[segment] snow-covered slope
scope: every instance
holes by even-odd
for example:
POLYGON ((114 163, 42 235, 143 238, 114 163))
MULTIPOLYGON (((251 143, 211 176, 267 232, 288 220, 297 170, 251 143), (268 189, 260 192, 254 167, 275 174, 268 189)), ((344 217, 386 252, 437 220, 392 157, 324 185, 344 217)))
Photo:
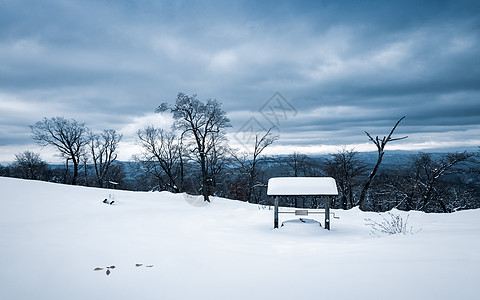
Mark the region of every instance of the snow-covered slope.
MULTIPOLYGON (((408 221, 415 234, 378 237, 370 236, 370 227, 365 225, 365 218, 381 220, 381 215, 356 211, 334 211, 341 219, 332 219, 332 231, 326 231, 313 222, 287 221, 295 216, 280 215, 286 226, 273 230, 273 211, 246 203, 216 198, 208 205, 182 194, 129 192, 70 186, 0 177, 0 299, 326 299, 476 299, 480 297, 477 285, 480 275, 480 210, 464 211, 446 215, 410 212, 408 221), (106 198, 116 200, 112 206, 101 202, 106 198), (93 270, 114 265, 107 277, 106 270, 93 270)), ((405 212, 393 212, 405 217, 405 212)))

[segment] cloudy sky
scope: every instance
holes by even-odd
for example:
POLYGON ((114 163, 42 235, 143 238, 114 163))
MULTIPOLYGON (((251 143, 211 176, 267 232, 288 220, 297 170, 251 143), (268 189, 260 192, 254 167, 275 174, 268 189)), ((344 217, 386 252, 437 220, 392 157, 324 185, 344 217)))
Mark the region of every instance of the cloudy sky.
POLYGON ((50 148, 41 149, 31 141, 29 126, 46 117, 61 116, 83 122, 93 130, 114 129, 125 135, 119 155, 125 161, 136 151, 134 132, 148 124, 169 128, 169 115, 154 114, 154 110, 162 102, 173 103, 178 92, 197 94, 200 99, 214 98, 220 100, 233 126, 229 131, 232 145, 241 145, 245 129, 272 126, 267 110, 275 111, 280 138, 271 152, 290 153, 295 150, 307 153, 334 152, 343 145, 361 151, 375 151, 374 145, 368 142, 364 130, 374 135, 385 136, 400 117, 407 116, 397 128, 397 136, 409 135, 407 139, 392 143, 390 149, 414 150, 427 149, 464 149, 480 146, 480 1, 234 1, 64 0, 0 0, 0 162, 13 161, 15 153, 31 150, 40 153, 48 162, 55 159, 50 148))

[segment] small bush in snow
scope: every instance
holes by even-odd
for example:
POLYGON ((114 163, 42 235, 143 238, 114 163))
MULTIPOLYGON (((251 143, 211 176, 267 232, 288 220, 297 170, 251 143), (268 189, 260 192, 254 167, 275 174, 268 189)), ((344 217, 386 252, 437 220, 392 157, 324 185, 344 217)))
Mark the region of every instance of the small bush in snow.
POLYGON ((413 234, 413 226, 407 227, 409 215, 408 214, 404 220, 401 215, 396 215, 388 211, 386 218, 385 214, 379 214, 383 219, 379 222, 375 221, 369 218, 364 220, 366 221, 366 226, 370 226, 371 230, 370 234, 379 237, 383 235, 387 235, 402 234, 404 235, 409 234, 413 234))

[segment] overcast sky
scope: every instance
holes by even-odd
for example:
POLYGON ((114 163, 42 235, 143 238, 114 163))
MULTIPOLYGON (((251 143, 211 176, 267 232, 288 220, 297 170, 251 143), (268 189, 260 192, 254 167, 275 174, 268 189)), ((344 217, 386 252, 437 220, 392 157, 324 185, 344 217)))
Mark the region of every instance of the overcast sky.
POLYGON ((61 116, 83 122, 93 130, 114 129, 125 135, 120 150, 120 159, 127 160, 137 151, 135 132, 149 124, 170 128, 170 117, 153 113, 161 102, 173 103, 178 92, 197 94, 199 99, 215 98, 221 102, 233 126, 229 131, 232 145, 240 145, 243 135, 237 134, 250 128, 247 123, 266 128, 272 124, 265 111, 284 107, 276 121, 280 138, 271 151, 277 153, 303 152, 308 153, 334 152, 343 145, 361 151, 373 151, 376 147, 369 142, 364 132, 385 136, 398 119, 405 115, 397 130, 397 136, 409 135, 407 139, 389 144, 389 149, 417 150, 426 149, 464 149, 480 146, 480 1, 209 1, 88 0, 76 1, 57 0, 43 1, 0 0, 0 162, 13 161, 15 153, 31 150, 40 153, 45 160, 54 161, 52 148, 39 149, 31 139, 29 126, 46 117, 61 116))

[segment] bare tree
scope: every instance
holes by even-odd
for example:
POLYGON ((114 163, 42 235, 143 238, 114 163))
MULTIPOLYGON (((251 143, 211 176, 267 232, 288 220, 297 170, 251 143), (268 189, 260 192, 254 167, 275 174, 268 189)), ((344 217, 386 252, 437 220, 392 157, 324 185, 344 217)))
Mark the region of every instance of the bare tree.
POLYGON ((367 132, 365 132, 369 139, 376 145, 378 153, 378 157, 375 165, 372 171, 368 177, 363 187, 359 200, 358 204, 361 210, 365 210, 366 208, 364 206, 367 193, 372 181, 376 174, 379 168, 383 158, 384 154, 384 149, 388 142, 396 141, 401 140, 407 138, 407 136, 399 138, 392 138, 392 136, 399 123, 406 117, 404 116, 399 119, 390 132, 388 136, 384 136, 381 141, 377 135, 375 139, 367 132))
MULTIPOLYGON (((212 191, 214 191, 216 195, 219 195, 219 192, 223 190, 218 188, 225 182, 225 176, 221 176, 224 174, 225 170, 231 161, 231 157, 229 155, 230 151, 230 147, 226 143, 226 138, 222 136, 212 135, 212 137, 210 140, 211 146, 211 150, 207 158, 207 166, 208 180, 212 191)), ((219 196, 225 196, 223 193, 219 196)))
POLYGON ((0 176, 2 176, 9 177, 11 172, 11 168, 8 166, 2 166, 0 163, 0 176))
MULTIPOLYGON (((89 180, 88 171, 89 167, 88 165, 89 161, 89 157, 87 153, 85 151, 81 157, 81 163, 83 163, 84 177, 84 178, 83 182, 79 183, 79 184, 87 186, 89 186, 89 180)), ((79 179, 78 181, 80 181, 79 179)), ((81 180, 81 177, 80 178, 81 180)))
POLYGON ((124 164, 117 162, 110 166, 108 173, 108 178, 114 182, 119 184, 116 186, 119 188, 125 188, 125 179, 127 176, 125 169, 124 164))
POLYGON ((431 154, 427 153, 421 153, 413 157, 413 165, 415 169, 415 181, 413 187, 412 197, 418 192, 422 200, 421 210, 425 211, 428 204, 432 201, 434 201, 438 203, 444 213, 453 211, 447 205, 440 195, 439 189, 439 184, 442 177, 459 171, 453 168, 460 163, 469 161, 473 154, 465 152, 459 153, 449 153, 444 155, 438 159, 433 159, 431 154))
POLYGON ((330 158, 325 161, 325 170, 328 175, 335 178, 341 193, 341 204, 343 209, 347 209, 353 207, 356 202, 354 190, 359 186, 361 177, 365 174, 366 168, 366 164, 358 158, 358 152, 354 151, 354 149, 348 150, 344 147, 333 155, 332 153, 330 158))
POLYGON ((247 201, 254 202, 253 195, 254 195, 253 190, 257 180, 258 170, 258 164, 261 159, 261 155, 264 150, 278 139, 278 135, 272 133, 273 127, 268 130, 269 131, 256 133, 254 137, 253 151, 249 152, 244 152, 240 154, 232 152, 232 155, 235 160, 240 166, 242 170, 246 173, 248 178, 247 187, 247 201))
POLYGON ((40 155, 29 151, 25 151, 15 155, 15 160, 11 167, 12 176, 25 179, 42 180, 47 180, 49 168, 47 163, 41 159, 40 155))
MULTIPOLYGON (((277 159, 278 163, 285 165, 285 164, 289 166, 289 170, 288 171, 289 175, 293 175, 294 177, 303 176, 311 176, 315 165, 314 162, 306 155, 295 151, 291 154, 286 156, 279 156, 277 159)), ((287 197, 286 199, 291 199, 294 207, 299 207, 299 198, 295 196, 291 197, 287 197)), ((301 199, 305 200, 305 196, 301 199)))
POLYGON ((88 143, 87 130, 84 123, 80 123, 73 119, 69 120, 62 117, 45 118, 41 121, 36 122, 34 125, 30 126, 32 133, 32 138, 37 141, 40 145, 45 146, 50 145, 55 146, 60 153, 60 155, 66 159, 67 168, 70 160, 74 167, 73 173, 72 184, 77 184, 78 173, 81 155, 85 152, 85 147, 88 143))
POLYGON ((305 176, 307 171, 305 170, 307 170, 306 166, 308 165, 308 159, 307 155, 299 153, 295 151, 290 155, 286 157, 285 162, 290 167, 293 172, 293 177, 298 177, 301 172, 303 172, 304 177, 305 176))
POLYGON ((177 183, 181 174, 181 144, 177 139, 176 135, 172 132, 168 132, 163 129, 147 126, 142 130, 138 130, 137 133, 143 152, 135 159, 142 163, 146 171, 153 175, 164 184, 165 188, 170 191, 177 192, 183 191, 183 186, 177 183))
POLYGON ((117 157, 117 152, 118 145, 121 140, 123 136, 112 129, 104 130, 101 134, 96 134, 90 133, 90 143, 89 141, 90 152, 94 165, 97 183, 99 187, 103 187, 109 173, 110 167, 115 161, 117 157))
POLYGON ((191 139, 194 154, 198 157, 198 161, 201 169, 202 187, 202 193, 204 197, 204 201, 209 201, 210 190, 209 189, 209 178, 207 166, 207 162, 208 156, 213 148, 214 143, 212 143, 213 136, 226 136, 226 127, 230 127, 230 120, 226 117, 226 113, 221 108, 221 102, 213 99, 208 99, 205 103, 197 99, 196 95, 190 96, 180 92, 177 96, 175 105, 171 108, 165 102, 157 108, 156 112, 163 112, 167 110, 171 111, 175 120, 174 128, 180 130, 182 134, 191 139))

